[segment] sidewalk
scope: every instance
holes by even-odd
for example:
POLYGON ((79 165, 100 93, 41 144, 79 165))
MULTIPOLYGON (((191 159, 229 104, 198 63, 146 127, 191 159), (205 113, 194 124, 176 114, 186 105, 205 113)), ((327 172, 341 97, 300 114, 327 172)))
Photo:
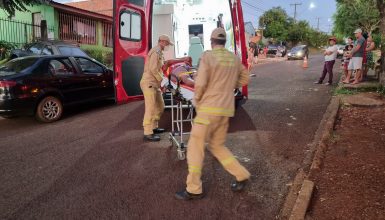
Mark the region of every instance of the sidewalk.
MULTIPOLYGON (((327 150, 325 154, 320 172, 310 179, 314 182, 316 187, 314 191, 313 197, 305 219, 385 219, 385 117, 385 98, 377 93, 361 93, 349 96, 345 95, 341 96, 342 103, 336 123, 333 135, 330 137, 327 150)), ((366 83, 355 87, 359 89, 367 86, 366 83)))

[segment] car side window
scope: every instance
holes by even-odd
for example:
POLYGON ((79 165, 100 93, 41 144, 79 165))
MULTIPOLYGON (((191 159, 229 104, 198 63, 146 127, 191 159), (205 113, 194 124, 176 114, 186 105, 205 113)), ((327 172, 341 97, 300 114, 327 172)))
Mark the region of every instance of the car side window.
POLYGON ((33 53, 36 54, 41 54, 42 50, 43 44, 37 43, 39 44, 35 44, 28 48, 28 51, 33 53))
POLYGON ((67 59, 54 59, 49 62, 48 69, 49 73, 50 73, 53 75, 73 75, 74 73, 73 68, 70 61, 67 59))
POLYGON ((48 46, 44 47, 44 48, 42 52, 42 54, 47 55, 53 55, 52 47, 51 46, 48 46))
POLYGON ((79 65, 81 69, 84 74, 99 74, 104 72, 104 70, 101 66, 96 63, 95 63, 90 60, 83 58, 75 58, 79 65))

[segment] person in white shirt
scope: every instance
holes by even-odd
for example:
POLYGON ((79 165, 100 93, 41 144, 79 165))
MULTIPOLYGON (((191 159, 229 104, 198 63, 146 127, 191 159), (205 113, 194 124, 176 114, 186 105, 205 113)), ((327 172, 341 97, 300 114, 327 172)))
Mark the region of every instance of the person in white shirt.
POLYGON ((338 48, 336 45, 336 41, 337 41, 335 37, 331 37, 330 39, 329 37, 329 42, 330 46, 328 47, 324 53, 325 59, 324 68, 322 74, 322 75, 318 81, 314 82, 316 84, 322 84, 324 79, 325 79, 327 72, 329 75, 329 79, 327 83, 324 84, 327 85, 332 85, 333 77, 333 69, 337 55, 338 48))

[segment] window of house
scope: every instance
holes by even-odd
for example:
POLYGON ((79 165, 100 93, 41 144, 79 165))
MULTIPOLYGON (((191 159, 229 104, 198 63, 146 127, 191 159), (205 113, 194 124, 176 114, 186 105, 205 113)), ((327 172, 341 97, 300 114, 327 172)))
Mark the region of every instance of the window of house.
POLYGON ((141 25, 141 15, 135 12, 129 11, 123 11, 120 16, 120 38, 125 40, 134 41, 140 41, 142 36, 141 35, 141 30, 142 32, 141 25))

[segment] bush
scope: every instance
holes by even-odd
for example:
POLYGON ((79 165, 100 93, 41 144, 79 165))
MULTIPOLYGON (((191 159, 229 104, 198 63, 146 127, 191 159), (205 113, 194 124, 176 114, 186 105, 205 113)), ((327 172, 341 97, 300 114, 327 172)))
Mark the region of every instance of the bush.
POLYGON ((11 43, 4 41, 0 41, 0 60, 2 60, 9 56, 9 54, 11 51, 11 50, 16 48, 16 44, 11 43))
POLYGON ((83 50, 91 57, 103 64, 111 68, 113 64, 113 53, 112 48, 96 48, 86 47, 82 47, 83 50))

